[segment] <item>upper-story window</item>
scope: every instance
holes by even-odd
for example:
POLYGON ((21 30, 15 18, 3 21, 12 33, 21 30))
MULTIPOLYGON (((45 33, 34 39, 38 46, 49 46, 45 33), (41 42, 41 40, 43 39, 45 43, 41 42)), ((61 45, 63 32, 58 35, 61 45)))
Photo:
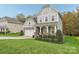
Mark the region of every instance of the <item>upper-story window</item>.
POLYGON ((42 22, 42 20, 39 21, 42 22))
POLYGON ((42 18, 41 17, 39 21, 42 22, 42 18))
POLYGON ((49 18, 45 17, 45 21, 48 21, 48 19, 49 18))
POLYGON ((29 24, 30 26, 30 21, 29 24))
POLYGON ((37 23, 37 17, 35 17, 33 18, 36 23, 37 23))
POLYGON ((54 21, 54 16, 52 16, 52 21, 54 21))

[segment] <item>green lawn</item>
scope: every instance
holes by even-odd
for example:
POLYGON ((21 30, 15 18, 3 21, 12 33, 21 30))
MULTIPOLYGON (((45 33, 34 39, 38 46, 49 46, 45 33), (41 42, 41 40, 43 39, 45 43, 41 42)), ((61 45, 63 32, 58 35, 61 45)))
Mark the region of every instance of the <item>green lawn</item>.
POLYGON ((6 33, 0 33, 0 36, 20 36, 20 33, 18 32, 16 33, 10 33, 4 34, 6 33))
POLYGON ((75 53, 79 53, 79 37, 70 37, 66 36, 65 39, 65 43, 63 44, 59 44, 47 42, 35 40, 28 39, 26 40, 19 39, 21 40, 0 40, 0 53, 13 53, 11 54, 15 53, 13 54, 18 53, 16 54, 25 53, 30 53, 28 54, 33 53, 33 54, 36 53, 37 54, 44 53, 42 54, 46 53, 47 54, 48 53, 53 54, 51 53, 55 54, 59 54, 57 53, 62 54, 63 53, 67 54, 70 53, 68 54, 75 53))

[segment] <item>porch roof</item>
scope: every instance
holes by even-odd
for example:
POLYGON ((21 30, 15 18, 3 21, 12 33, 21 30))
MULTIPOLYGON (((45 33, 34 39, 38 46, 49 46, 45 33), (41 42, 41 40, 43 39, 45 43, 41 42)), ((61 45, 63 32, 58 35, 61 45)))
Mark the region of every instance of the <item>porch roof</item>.
POLYGON ((38 23, 34 26, 36 27, 37 26, 54 26, 58 23, 56 22, 49 22, 45 23, 38 23))

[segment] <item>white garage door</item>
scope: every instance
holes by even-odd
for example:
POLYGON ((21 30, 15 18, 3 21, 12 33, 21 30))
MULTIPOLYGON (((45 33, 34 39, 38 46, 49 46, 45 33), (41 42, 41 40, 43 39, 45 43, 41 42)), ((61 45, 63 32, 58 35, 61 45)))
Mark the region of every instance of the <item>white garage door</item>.
POLYGON ((33 36, 34 34, 34 30, 32 29, 26 29, 25 32, 25 36, 33 36))

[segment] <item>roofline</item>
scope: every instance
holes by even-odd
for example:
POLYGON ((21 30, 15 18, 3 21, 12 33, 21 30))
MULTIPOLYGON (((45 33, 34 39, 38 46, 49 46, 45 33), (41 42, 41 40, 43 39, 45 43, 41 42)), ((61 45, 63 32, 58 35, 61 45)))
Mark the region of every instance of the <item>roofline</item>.
MULTIPOLYGON (((45 8, 47 7, 42 7, 42 9, 35 15, 37 16, 41 13, 44 8, 45 8)), ((58 13, 58 11, 50 6, 47 8, 50 8, 56 12, 58 13)))

